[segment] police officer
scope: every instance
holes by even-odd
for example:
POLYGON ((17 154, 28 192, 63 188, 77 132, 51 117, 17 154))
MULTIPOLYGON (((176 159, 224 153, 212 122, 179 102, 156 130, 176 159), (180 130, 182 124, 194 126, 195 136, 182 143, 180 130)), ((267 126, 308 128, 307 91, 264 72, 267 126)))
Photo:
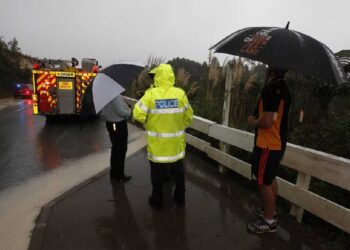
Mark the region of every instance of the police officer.
POLYGON ((148 89, 140 100, 135 104, 133 112, 133 118, 137 121, 141 122, 145 127, 147 135, 147 143, 148 159, 150 162, 152 186, 152 194, 149 199, 149 204, 157 208, 163 207, 162 177, 162 173, 169 171, 175 178, 174 201, 179 206, 185 206, 185 186, 183 160, 185 153, 185 129, 191 124, 193 117, 193 112, 186 95, 182 89, 174 87, 175 81, 174 72, 169 64, 160 64, 159 66, 150 71, 150 75, 154 75, 154 86, 148 89))

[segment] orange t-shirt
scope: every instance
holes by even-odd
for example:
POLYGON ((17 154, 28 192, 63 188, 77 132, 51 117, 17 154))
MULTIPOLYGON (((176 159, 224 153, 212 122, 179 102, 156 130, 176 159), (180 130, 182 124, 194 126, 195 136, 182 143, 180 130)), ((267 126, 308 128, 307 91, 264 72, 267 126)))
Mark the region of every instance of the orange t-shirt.
POLYGON ((284 80, 280 79, 276 79, 267 83, 264 87, 259 98, 257 107, 256 112, 257 117, 261 118, 264 112, 274 112, 274 122, 271 128, 266 129, 262 128, 257 128, 255 135, 255 145, 261 148, 268 148, 271 150, 284 150, 287 141, 288 119, 288 115, 290 107, 291 99, 289 90, 284 80))

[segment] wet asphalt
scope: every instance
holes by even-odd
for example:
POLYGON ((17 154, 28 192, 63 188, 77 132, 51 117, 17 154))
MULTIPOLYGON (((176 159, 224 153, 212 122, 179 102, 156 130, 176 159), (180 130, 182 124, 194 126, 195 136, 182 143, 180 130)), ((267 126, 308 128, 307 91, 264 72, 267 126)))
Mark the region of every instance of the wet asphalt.
POLYGON ((64 117, 52 122, 47 122, 44 116, 33 115, 31 100, 18 100, 18 104, 4 108, 0 110, 0 192, 9 187, 20 184, 29 179, 44 174, 49 171, 58 168, 65 167, 69 162, 80 158, 90 154, 99 152, 110 148, 110 144, 108 134, 104 124, 101 120, 93 119, 81 123, 79 119, 75 117, 64 117))
POLYGON ((151 192, 150 174, 145 148, 139 151, 128 158, 126 162, 126 173, 132 175, 132 180, 124 184, 111 182, 107 173, 93 179, 51 203, 42 210, 33 233, 29 250, 44 249, 56 250, 61 249, 69 250, 88 249, 153 249, 157 250, 176 249, 193 249, 197 250, 212 249, 321 249, 322 245, 299 224, 286 214, 280 214, 278 218, 279 222, 277 233, 258 235, 248 233, 246 229, 246 223, 256 219, 252 214, 253 206, 257 205, 257 196, 249 187, 250 183, 235 182, 233 176, 229 174, 222 175, 218 173, 216 164, 194 149, 188 148, 185 161, 186 171, 186 206, 182 208, 176 207, 172 199, 172 191, 174 184, 172 179, 164 184, 164 196, 165 206, 162 210, 154 209, 148 205, 147 200, 151 192))

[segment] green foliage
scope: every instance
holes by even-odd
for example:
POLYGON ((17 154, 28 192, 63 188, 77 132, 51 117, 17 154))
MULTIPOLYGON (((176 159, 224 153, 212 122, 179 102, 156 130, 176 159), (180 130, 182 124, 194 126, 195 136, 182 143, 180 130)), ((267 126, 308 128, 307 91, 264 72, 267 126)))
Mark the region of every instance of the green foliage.
POLYGON ((208 69, 206 63, 201 64, 197 62, 188 59, 182 58, 178 58, 178 57, 166 62, 170 64, 171 64, 174 70, 175 71, 176 71, 182 68, 186 70, 190 75, 189 82, 195 82, 202 83, 205 79, 207 76, 207 71, 208 69))
POLYGON ((7 43, 0 37, 0 95, 5 96, 9 95, 13 84, 16 82, 30 82, 31 76, 31 70, 25 67, 20 66, 23 60, 31 60, 31 58, 26 57, 20 52, 20 48, 18 46, 18 42, 15 38, 7 43))
POLYGON ((230 108, 230 114, 229 125, 236 128, 242 129, 246 129, 246 121, 248 116, 254 113, 255 107, 262 87, 264 83, 266 68, 263 64, 251 65, 247 60, 243 59, 233 59, 230 63, 232 66, 233 71, 232 78, 231 101, 230 108))
POLYGON ((137 79, 130 85, 129 89, 126 90, 126 95, 134 98, 139 99, 143 96, 144 92, 152 85, 152 80, 149 76, 148 74, 149 70, 157 66, 162 63, 164 63, 164 59, 160 57, 153 56, 149 56, 147 60, 146 66, 144 70, 140 73, 137 79))
POLYGON ((301 145, 325 152, 344 157, 350 159, 350 113, 348 110, 347 112, 340 114, 333 113, 324 118, 320 120, 315 120, 311 123, 302 125, 294 129, 290 134, 289 141, 295 144, 301 145))
POLYGON ((335 54, 335 55, 339 57, 350 57, 350 50, 342 50, 338 52, 335 54))
MULTIPOLYGON (((182 88, 186 93, 188 97, 196 115, 205 117, 214 121, 221 122, 222 112, 224 83, 225 79, 222 73, 222 68, 216 58, 212 58, 211 62, 208 64, 205 62, 201 64, 197 62, 182 58, 175 58, 167 62, 172 65, 176 78, 175 86, 182 88)), ((132 97, 139 98, 143 95, 144 91, 151 86, 152 81, 148 76, 148 70, 153 67, 164 61, 160 58, 152 57, 154 58, 149 59, 148 69, 141 73, 136 81, 134 81, 131 87, 126 94, 132 97)))
MULTIPOLYGON (((221 66, 216 56, 210 55, 209 62, 200 63, 184 58, 175 58, 167 62, 172 65, 176 76, 176 86, 183 88, 186 92, 196 115, 221 123, 222 119, 226 77, 226 65, 230 64, 232 68, 232 82, 229 126, 244 130, 248 130, 246 122, 248 115, 253 113, 266 77, 266 66, 262 64, 241 58, 235 58, 221 66)), ((334 85, 320 81, 310 76, 302 76, 293 72, 289 72, 286 77, 286 81, 291 91, 292 97, 292 104, 290 112, 289 141, 296 144, 350 158, 349 147, 350 136, 349 117, 350 110, 346 110, 342 113, 329 113, 329 104, 335 96, 343 95, 348 96, 349 92, 334 85), (300 114, 302 110, 304 115, 303 122, 300 122, 300 114)), ((138 78, 127 92, 130 97, 140 98, 146 89, 151 86, 152 80, 148 76, 148 70, 164 62, 163 58, 152 56, 148 58, 147 69, 140 74, 138 78)), ((16 42, 11 43, 13 53, 18 53, 16 42)), ((1 45, 9 51, 9 46, 2 41, 1 45)))

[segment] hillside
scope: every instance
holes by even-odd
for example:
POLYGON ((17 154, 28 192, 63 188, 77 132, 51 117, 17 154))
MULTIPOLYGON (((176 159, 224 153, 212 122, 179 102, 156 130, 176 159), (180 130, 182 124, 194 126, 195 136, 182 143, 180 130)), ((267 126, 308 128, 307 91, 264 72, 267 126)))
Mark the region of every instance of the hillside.
POLYGON ((32 65, 35 59, 22 53, 18 45, 18 41, 15 38, 8 42, 5 42, 0 36, 0 97, 6 97, 11 95, 11 91, 12 87, 15 82, 30 82, 31 78, 31 71, 32 65))

